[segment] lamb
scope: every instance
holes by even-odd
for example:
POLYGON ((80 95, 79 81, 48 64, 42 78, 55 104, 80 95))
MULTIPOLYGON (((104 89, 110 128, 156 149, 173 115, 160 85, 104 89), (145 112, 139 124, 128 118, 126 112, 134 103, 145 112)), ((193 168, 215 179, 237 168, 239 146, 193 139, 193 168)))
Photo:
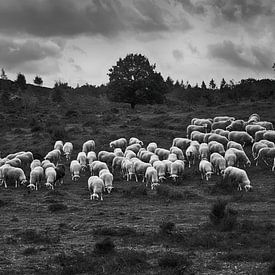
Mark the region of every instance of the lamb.
POLYGON ((187 138, 191 139, 189 138, 191 138, 191 133, 194 131, 198 131, 204 133, 208 132, 207 131, 207 125, 200 126, 198 125, 188 125, 187 128, 187 138))
POLYGON ((275 130, 270 130, 266 131, 263 135, 263 139, 265 139, 271 141, 275 143, 275 130))
POLYGON ((226 166, 235 166, 237 163, 237 156, 236 154, 232 149, 231 147, 230 149, 226 150, 224 158, 225 158, 226 162, 226 166))
POLYGON ((76 160, 72 160, 70 164, 70 170, 71 176, 73 181, 75 181, 79 180, 80 176, 81 167, 80 163, 76 160))
POLYGON ((87 157, 86 158, 89 165, 94 161, 97 160, 97 157, 95 152, 94 151, 90 151, 87 153, 87 157))
POLYGON ((229 141, 234 141, 239 143, 242 144, 243 147, 247 144, 253 143, 253 137, 248 134, 247 132, 243 131, 233 131, 229 133, 229 141))
POLYGON ((113 165, 112 164, 112 162, 116 155, 112 152, 104 151, 100 151, 98 154, 98 160, 104 162, 109 166, 113 165))
POLYGON ((214 153, 215 152, 220 153, 218 154, 224 155, 225 153, 224 147, 223 144, 220 143, 216 141, 210 141, 208 144, 210 154, 214 153))
POLYGON ((88 189, 90 193, 90 199, 92 200, 97 198, 98 199, 103 200, 103 196, 102 195, 104 188, 104 183, 102 179, 101 179, 97 176, 90 176, 88 180, 88 189))
POLYGON ((157 148, 157 143, 153 142, 152 142, 148 144, 146 150, 154 153, 156 148, 157 148))
POLYGON ((186 151, 186 150, 189 146, 191 142, 191 140, 186 138, 174 138, 172 144, 172 146, 175 146, 179 148, 184 152, 186 151))
POLYGON ((267 161, 267 159, 271 158, 273 160, 275 157, 275 148, 263 148, 259 150, 258 154, 254 160, 256 160, 256 166, 257 166, 260 159, 261 159, 266 163, 264 164, 269 165, 267 161))
POLYGON ((124 138, 120 138, 116 140, 110 142, 109 146, 112 148, 121 148, 123 150, 126 148, 127 144, 127 140, 124 138))
POLYGON ((110 194, 113 188, 113 176, 110 172, 109 169, 102 169, 99 173, 99 178, 103 180, 104 186, 104 187, 107 191, 110 194))
POLYGON ((146 181, 145 180, 145 174, 146 170, 148 167, 152 167, 151 164, 140 161, 137 161, 133 163, 133 168, 135 176, 136 182, 138 182, 138 175, 141 175, 142 177, 142 182, 146 181))
POLYGON ((226 130, 233 131, 243 131, 245 130, 246 122, 243 120, 234 120, 236 121, 232 121, 231 124, 226 127, 226 130))
POLYGON ((55 169, 56 173, 56 182, 60 182, 58 183, 63 184, 65 175, 65 166, 62 164, 58 164, 55 169))
POLYGON ((217 121, 212 124, 212 130, 221 129, 226 130, 226 126, 227 127, 231 124, 232 120, 225 120, 220 121, 217 121))
POLYGON ((154 167, 148 167, 146 170, 145 174, 146 184, 146 188, 148 184, 151 184, 151 188, 152 190, 156 188, 156 186, 158 186, 159 185, 157 171, 154 167))
POLYGON ((60 160, 61 153, 59 149, 55 149, 47 153, 47 155, 43 158, 46 160, 48 160, 56 165, 57 165, 60 160))
POLYGON ((54 184, 56 180, 56 172, 54 168, 53 167, 49 167, 45 170, 45 174, 46 182, 45 184, 47 188, 54 189, 54 184))
POLYGON ((42 164, 40 160, 39 159, 35 159, 31 162, 30 167, 31 171, 32 170, 36 167, 42 166, 42 164))
POLYGON ((209 157, 209 148, 207 143, 201 143, 199 149, 199 155, 200 159, 208 159, 209 157))
POLYGON ((241 144, 237 142, 233 141, 229 141, 227 145, 227 149, 234 148, 241 150, 243 150, 243 148, 241 144))
POLYGON ((160 182, 161 182, 167 178, 165 178, 166 172, 166 168, 165 163, 162 162, 164 161, 158 161, 160 160, 156 161, 153 163, 153 167, 156 169, 158 178, 160 182))
POLYGON ((222 144, 223 144, 224 147, 226 147, 228 142, 228 139, 225 137, 221 135, 213 133, 208 139, 208 143, 212 141, 216 141, 222 144))
POLYGON ((71 159, 71 155, 73 150, 73 144, 70 142, 66 142, 63 147, 63 151, 67 161, 69 161, 71 159))
POLYGON ((136 155, 138 153, 141 148, 141 145, 137 143, 135 144, 134 144, 127 146, 125 151, 130 150, 134 152, 136 155))
POLYGON ((171 175, 170 177, 174 180, 172 181, 177 181, 179 177, 183 176, 185 166, 183 161, 181 160, 177 160, 174 162, 172 162, 171 167, 171 175))
POLYGON ((172 153, 176 154, 177 158, 177 159, 182 160, 184 160, 184 156, 183 151, 179 148, 175 146, 172 146, 170 149, 170 153, 172 153))
POLYGON ((233 121, 236 119, 234 117, 226 116, 216 116, 218 117, 214 117, 213 122, 216 123, 214 122, 229 121, 233 121))
POLYGON ((84 142, 82 146, 82 152, 86 152, 85 153, 87 156, 88 152, 93 151, 95 151, 95 141, 93 140, 89 140, 85 142, 84 142))
POLYGON ((79 152, 77 156, 77 161, 80 163, 81 167, 81 171, 85 171, 87 167, 87 159, 86 154, 83 150, 82 152, 79 152))
POLYGON ((12 166, 13 167, 19 167, 20 169, 21 165, 21 160, 18 158, 16 157, 10 160, 8 160, 4 163, 7 164, 8 164, 12 166))
POLYGON ((137 138, 133 137, 132 136, 129 140, 129 145, 138 144, 142 146, 143 146, 143 142, 137 138))
POLYGON ((213 171, 218 175, 223 174, 226 167, 226 161, 224 157, 218 153, 215 152, 210 155, 210 161, 213 167, 213 171))
POLYGON ((41 183, 44 176, 44 170, 41 166, 37 166, 33 168, 30 173, 30 182, 28 186, 26 187, 33 189, 38 190, 38 184, 40 184, 41 183))
POLYGON ((255 136, 256 132, 264 130, 266 130, 265 128, 259 125, 258 125, 252 124, 254 125, 248 125, 245 127, 245 131, 249 134, 254 138, 255 138, 255 136))
POLYGON ((64 145, 62 140, 57 140, 59 141, 56 141, 54 145, 54 149, 58 149, 61 153, 63 151, 63 147, 64 145))
POLYGON ((199 164, 199 170, 201 174, 201 178, 202 180, 206 179, 208 181, 211 177, 211 176, 213 173, 213 169, 212 165, 208 160, 202 159, 199 164))
POLYGON ((21 168, 9 166, 11 167, 7 169, 6 170, 4 174, 4 185, 6 189, 7 187, 7 182, 9 181, 13 181, 15 184, 15 188, 17 188, 19 183, 21 184, 25 184, 27 181, 24 171, 21 168))
POLYGON ((251 162, 244 151, 245 150, 241 150, 234 148, 230 148, 232 149, 228 149, 230 150, 236 154, 237 158, 237 165, 239 166, 243 165, 245 168, 248 164, 248 166, 251 166, 251 162))
POLYGON ((251 183, 249 179, 245 170, 235 167, 230 166, 225 169, 223 176, 223 180, 226 182, 233 183, 237 183, 238 185, 237 191, 238 190, 242 191, 242 184, 244 187, 245 191, 251 190, 252 188, 251 183))
POLYGON ((158 148, 155 150, 155 154, 158 155, 160 160, 162 160, 167 159, 170 153, 170 151, 166 149, 162 148, 158 148))
POLYGON ((114 152, 115 156, 118 156, 123 157, 124 155, 124 154, 121 148, 114 148, 114 152))
POLYGON ((92 162, 90 165, 90 169, 91 175, 99 175, 100 170, 104 169, 108 169, 108 167, 106 163, 105 162, 97 161, 99 160, 92 162))

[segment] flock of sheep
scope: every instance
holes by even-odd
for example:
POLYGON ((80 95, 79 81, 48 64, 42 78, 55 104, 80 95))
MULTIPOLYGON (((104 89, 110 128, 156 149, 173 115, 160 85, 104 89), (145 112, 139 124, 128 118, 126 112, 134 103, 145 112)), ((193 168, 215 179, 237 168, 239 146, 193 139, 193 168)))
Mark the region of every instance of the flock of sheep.
POLYGON ((21 183, 34 190, 38 190, 38 186, 45 182, 46 187, 53 189, 57 183, 62 184, 65 173, 65 165, 60 163, 63 155, 66 161, 70 163, 70 172, 72 181, 77 181, 85 170, 89 169, 90 175, 88 179, 88 189, 90 193, 90 198, 103 200, 102 194, 106 190, 109 194, 113 187, 113 173, 119 173, 128 181, 134 179, 137 183, 140 179, 153 189, 165 181, 169 177, 176 181, 183 176, 185 170, 197 164, 202 178, 208 181, 212 174, 216 174, 229 184, 236 183, 239 191, 243 188, 248 192, 252 187, 245 168, 252 164, 244 150, 247 145, 252 144, 252 154, 257 166, 260 159, 267 164, 270 158, 273 162, 273 172, 275 168, 275 133, 272 122, 261 121, 259 114, 252 114, 247 121, 237 120, 233 117, 221 116, 210 119, 193 118, 187 128, 187 137, 174 138, 172 145, 169 149, 161 148, 154 142, 149 143, 146 148, 141 140, 132 136, 128 142, 124 137, 110 142, 111 151, 100 151, 96 154, 94 140, 88 140, 83 145, 75 160, 70 160, 74 148, 71 142, 56 141, 53 149, 46 154, 43 161, 33 158, 32 152, 19 152, 8 155, 0 160, 0 184, 7 188, 7 183, 14 183, 16 188, 21 183), (25 176, 30 170, 29 179, 25 176))

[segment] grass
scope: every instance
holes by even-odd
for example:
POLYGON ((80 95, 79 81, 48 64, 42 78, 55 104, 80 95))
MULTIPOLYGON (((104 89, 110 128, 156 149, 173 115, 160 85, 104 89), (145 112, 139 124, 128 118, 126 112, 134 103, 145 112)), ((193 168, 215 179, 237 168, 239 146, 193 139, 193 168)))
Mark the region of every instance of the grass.
POLYGON ((122 237, 125 236, 130 236, 137 235, 137 233, 135 229, 125 226, 121 227, 101 227, 97 229, 94 230, 94 234, 97 235, 103 235, 114 236, 118 236, 122 237))
POLYGON ((162 197, 173 200, 179 200, 184 198, 184 196, 183 192, 178 191, 165 184, 161 184, 156 187, 157 194, 162 197))
POLYGON ((30 247, 25 248, 22 253, 23 255, 27 256, 37 254, 37 249, 34 247, 30 246, 30 247))
POLYGON ((147 196, 147 190, 145 185, 140 183, 131 183, 130 185, 126 187, 123 191, 123 195, 126 197, 138 197, 147 196))
POLYGON ((68 209, 67 205, 64 205, 66 204, 55 202, 57 203, 53 203, 48 206, 48 210, 51 212, 54 212, 66 210, 68 209))
POLYGON ((159 233, 162 234, 166 235, 168 234, 172 234, 172 233, 175 229, 175 223, 168 221, 169 222, 164 222, 160 224, 159 229, 159 233))
POLYGON ((113 253, 115 249, 115 246, 112 240, 108 237, 100 241, 96 242, 94 248, 94 252, 98 254, 104 254, 113 253))

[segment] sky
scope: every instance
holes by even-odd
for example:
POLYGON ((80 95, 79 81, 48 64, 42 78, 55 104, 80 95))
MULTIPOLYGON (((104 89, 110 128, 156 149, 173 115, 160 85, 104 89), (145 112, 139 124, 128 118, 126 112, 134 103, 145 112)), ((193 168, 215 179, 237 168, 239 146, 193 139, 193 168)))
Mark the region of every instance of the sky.
POLYGON ((204 80, 207 85, 212 78, 219 84, 223 77, 227 82, 232 79, 236 82, 246 78, 275 78, 275 72, 272 68, 275 58, 275 0, 108 0, 0 0, 0 68, 4 68, 9 79, 14 80, 19 72, 25 75, 28 83, 32 83, 35 76, 41 76, 44 82, 43 86, 53 87, 56 81, 66 82, 73 87, 85 84, 100 85, 108 82, 108 71, 120 59, 131 53, 140 53, 147 57, 151 64, 156 64, 156 71, 160 72, 165 80, 169 75, 172 79, 199 85, 204 80))

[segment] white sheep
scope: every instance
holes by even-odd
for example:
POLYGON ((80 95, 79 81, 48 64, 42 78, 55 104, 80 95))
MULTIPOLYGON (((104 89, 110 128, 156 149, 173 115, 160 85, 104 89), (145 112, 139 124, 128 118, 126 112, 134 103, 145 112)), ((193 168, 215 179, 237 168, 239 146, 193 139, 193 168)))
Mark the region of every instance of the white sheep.
POLYGON ((187 138, 189 138, 190 140, 191 134, 194 131, 198 131, 204 133, 208 132, 207 131, 207 125, 199 126, 201 125, 188 125, 187 128, 186 133, 187 131, 187 138))
POLYGON ((131 160, 127 158, 126 158, 122 160, 121 167, 123 174, 124 178, 126 175, 126 180, 129 181, 131 180, 133 175, 135 175, 134 169, 133 164, 134 166, 134 162, 131 160))
POLYGON ((223 174, 226 167, 226 161, 224 157, 218 153, 215 152, 210 155, 210 161, 213 167, 213 171, 218 175, 223 174))
POLYGON ((198 141, 199 143, 203 143, 205 138, 206 134, 198 131, 193 131, 191 134, 190 139, 194 141, 198 141))
POLYGON ((257 131, 255 134, 255 142, 259 141, 265 138, 263 136, 264 134, 265 132, 266 134, 267 130, 259 130, 261 131, 257 131))
POLYGON ((63 147, 64 145, 62 140, 57 140, 59 141, 56 141, 54 145, 54 149, 58 149, 61 153, 63 151, 63 147))
POLYGON ((212 141, 216 141, 220 143, 225 147, 227 146, 228 140, 227 138, 219 134, 213 133, 213 134, 209 136, 208 141, 208 143, 212 141))
POLYGON ((121 158, 121 156, 117 156, 113 159, 112 164, 112 173, 116 173, 114 172, 118 170, 121 172, 122 172, 122 161, 126 158, 122 156, 121 158))
POLYGON ((21 154, 16 155, 16 157, 20 159, 21 160, 21 164, 22 168, 29 168, 30 164, 33 160, 34 159, 33 156, 32 152, 28 151, 29 152, 25 152, 21 154))
POLYGON ((166 179, 165 174, 166 176, 166 167, 164 162, 159 160, 157 162, 156 160, 153 164, 153 167, 156 169, 158 178, 160 182, 161 182, 166 179))
POLYGON ((7 184, 5 184, 9 181, 13 181, 15 184, 15 188, 19 187, 18 186, 18 184, 25 184, 27 181, 24 171, 20 168, 11 166, 10 168, 6 169, 5 173, 4 174, 4 182, 5 188, 7 188, 7 184))
POLYGON ((235 166, 237 163, 237 157, 236 153, 232 150, 232 148, 228 149, 227 149, 225 153, 224 157, 226 161, 226 166, 235 166))
POLYGON ((199 155, 200 159, 209 159, 209 148, 207 143, 201 143, 199 149, 199 155))
POLYGON ((42 164, 40 160, 39 159, 35 159, 31 162, 30 167, 31 171, 32 170, 36 167, 42 166, 42 164))
POLYGON ((197 159, 198 161, 199 157, 199 148, 195 143, 191 143, 189 147, 187 148, 185 154, 186 152, 186 157, 188 164, 188 165, 190 169, 191 165, 194 165, 197 159))
POLYGON ((87 167, 87 157, 85 152, 83 151, 81 152, 79 152, 77 156, 77 161, 80 163, 81 167, 81 171, 85 171, 87 167))
POLYGON ((100 196, 100 200, 103 200, 103 198, 102 194, 104 190, 104 183, 102 179, 101 179, 97 176, 90 176, 88 180, 88 189, 90 193, 90 198, 91 200, 95 199, 99 199, 100 196))
POLYGON ((45 171, 45 176, 46 182, 45 184, 47 188, 54 189, 54 184, 56 180, 56 172, 55 168, 51 167, 48 167, 45 171))
POLYGON ((243 131, 245 130, 246 122, 243 120, 234 120, 236 121, 232 121, 231 124, 226 127, 226 130, 233 131, 243 131))
POLYGON ((178 159, 176 154, 174 153, 170 153, 168 156, 167 160, 171 161, 172 162, 176 161, 178 159))
POLYGON ((223 144, 220 143, 216 141, 210 141, 208 144, 210 154, 211 154, 215 152, 219 153, 219 154, 223 155, 225 154, 225 150, 223 144))
POLYGON ((59 149, 55 149, 47 153, 47 155, 43 158, 46 160, 48 160, 56 165, 57 165, 60 160, 61 154, 61 153, 59 149))
POLYGON ((274 128, 272 122, 264 121, 259 121, 252 124, 257 125, 259 125, 263 127, 267 130, 274 130, 274 128))
POLYGON ((184 157, 183 151, 179 148, 175 146, 171 146, 173 147, 170 147, 170 153, 173 153, 177 155, 177 159, 182 160, 186 159, 184 157))
POLYGON ((106 163, 104 162, 102 162, 97 160, 93 162, 90 165, 89 164, 90 168, 91 175, 99 175, 100 170, 104 169, 108 169, 108 167, 106 163))
POLYGON ((208 160, 202 159, 199 164, 199 170, 201 174, 201 178, 202 180, 205 179, 208 181, 211 177, 211 176, 213 173, 213 167, 212 165, 208 160))
POLYGON ((271 141, 275 143, 275 130, 270 130, 266 131, 263 135, 263 139, 265 139, 271 141))
POLYGON ((183 161, 181 160, 177 160, 174 162, 172 162, 171 167, 171 175, 170 177, 175 181, 177 181, 179 177, 183 176, 184 171, 185 167, 185 165, 183 161))
POLYGON ((114 148, 114 152, 115 156, 123 157, 124 155, 124 154, 121 148, 114 148))
POLYGON ((207 126, 207 130, 210 131, 211 129, 212 123, 213 123, 212 119, 203 119, 195 118, 197 119, 193 119, 191 122, 191 124, 202 126, 206 126, 205 125, 207 126))
POLYGON ((212 130, 212 133, 218 134, 227 138, 228 140, 229 131, 228 130, 220 129, 214 129, 216 130, 212 130))
POLYGON ((157 176, 157 171, 154 167, 148 166, 150 167, 147 167, 145 174, 146 184, 146 188, 149 183, 151 186, 152 191, 155 187, 159 185, 158 174, 157 176))
POLYGON ((237 191, 238 190, 242 191, 242 184, 246 192, 247 191, 251 189, 252 189, 251 183, 245 170, 235 167, 230 166, 225 169, 223 176, 223 180, 226 182, 233 183, 237 183, 238 185, 237 191))
POLYGON ((112 193, 111 192, 113 188, 113 176, 110 172, 109 169, 102 169, 99 173, 99 178, 103 180, 104 186, 108 193, 112 193))
POLYGON ((70 170, 71 176, 73 181, 75 181, 79 180, 80 176, 81 167, 80 163, 76 160, 72 160, 70 164, 70 170))
POLYGON ((95 141, 93 140, 89 140, 85 142, 84 142, 82 146, 82 152, 85 152, 87 156, 88 152, 93 151, 95 151, 95 141))
POLYGON ((236 154, 237 158, 237 165, 239 166, 243 165, 244 167, 249 166, 251 166, 251 162, 244 151, 245 150, 241 150, 234 148, 229 149, 236 154))
POLYGON ((216 116, 218 117, 214 117, 213 122, 228 121, 234 121, 235 119, 235 117, 227 116, 216 116))
POLYGON ((168 160, 162 160, 162 162, 165 166, 165 173, 169 175, 171 175, 171 168, 172 162, 168 160))
POLYGON ((159 161, 159 157, 155 154, 153 154, 150 158, 149 162, 152 166, 154 163, 154 162, 159 161))
POLYGON ((155 150, 155 154, 158 155, 160 160, 168 159, 168 157, 170 153, 170 151, 166 149, 162 148, 158 148, 155 150))
POLYGON ((262 159, 266 165, 269 165, 267 161, 268 159, 272 159, 272 161, 275 157, 275 148, 271 148, 267 147, 268 148, 263 148, 259 150, 258 154, 254 160, 256 160, 256 166, 257 166, 260 159, 262 159))
POLYGON ((246 132, 244 131, 233 131, 231 132, 230 132, 228 137, 229 141, 234 141, 239 143, 242 144, 243 147, 247 144, 253 143, 253 137, 246 132))
POLYGON ((127 140, 124 138, 120 138, 116 140, 110 142, 109 146, 114 149, 115 148, 121 148, 123 150, 126 148, 127 144, 127 140))
POLYGON ((241 144, 237 142, 233 141, 229 141, 227 145, 227 149, 234 148, 241 150, 243 150, 243 148, 241 144))
POLYGON ((136 182, 138 182, 138 176, 142 176, 142 182, 146 181, 145 180, 145 173, 147 168, 152 166, 151 165, 151 164, 140 161, 135 161, 133 164, 133 168, 135 176, 136 182))
POLYGON ((70 142, 65 142, 65 143, 63 147, 63 151, 67 161, 69 161, 71 159, 71 155, 73 151, 73 144, 70 142))
POLYGON ((19 167, 20 169, 21 165, 21 160, 18 158, 16 157, 10 160, 8 160, 4 163, 7 164, 8 164, 14 167, 19 167))
POLYGON ((220 121, 214 121, 214 123, 212 125, 212 130, 221 129, 226 130, 226 126, 227 127, 231 124, 232 120, 222 120, 220 121))
POLYGON ((86 158, 88 163, 89 164, 90 164, 94 161, 97 160, 97 157, 95 152, 93 151, 89 151, 86 158))
POLYGON ((109 166, 113 165, 112 164, 113 159, 116 157, 115 153, 106 151, 100 151, 98 154, 98 160, 102 162, 104 162, 109 166))
POLYGON ((147 151, 143 151, 140 155, 140 159, 145 162, 149 163, 151 156, 155 155, 154 153, 147 151))
POLYGON ((248 120, 248 124, 249 124, 260 121, 260 116, 256 113, 254 113, 250 115, 248 120))
POLYGON ((44 170, 45 170, 49 167, 51 167, 55 168, 56 167, 53 163, 48 160, 43 160, 45 161, 42 161, 41 165, 44 170))
POLYGON ((256 132, 266 130, 266 128, 259 125, 253 124, 251 125, 246 125, 245 130, 246 132, 254 138, 255 138, 255 136, 256 132))
POLYGON ((124 156, 129 159, 133 158, 137 156, 136 153, 131 150, 127 150, 124 152, 124 156))
POLYGON ((133 144, 132 144, 126 147, 125 151, 130 150, 134 152, 135 154, 139 154, 138 153, 141 148, 141 145, 137 143, 133 144))
POLYGON ((9 170, 13 168, 12 166, 8 164, 5 164, 1 166, 0 169, 0 180, 1 186, 4 182, 4 187, 7 188, 7 184, 5 180, 6 176, 6 175, 8 171, 9 170))
POLYGON ((137 138, 133 137, 132 136, 129 140, 129 145, 136 144, 141 144, 139 145, 143 146, 143 142, 137 138))
POLYGON ((38 190, 38 183, 39 185, 42 181, 44 176, 44 170, 41 166, 37 166, 33 168, 30 173, 30 182, 28 186, 26 186, 32 189, 38 190))
POLYGON ((157 144, 158 143, 152 142, 148 144, 146 150, 154 153, 155 149, 158 147, 157 144))
POLYGON ((179 148, 184 152, 186 151, 186 150, 189 146, 191 142, 191 140, 186 138, 182 138, 178 137, 180 138, 174 138, 172 144, 172 146, 175 146, 179 148))

